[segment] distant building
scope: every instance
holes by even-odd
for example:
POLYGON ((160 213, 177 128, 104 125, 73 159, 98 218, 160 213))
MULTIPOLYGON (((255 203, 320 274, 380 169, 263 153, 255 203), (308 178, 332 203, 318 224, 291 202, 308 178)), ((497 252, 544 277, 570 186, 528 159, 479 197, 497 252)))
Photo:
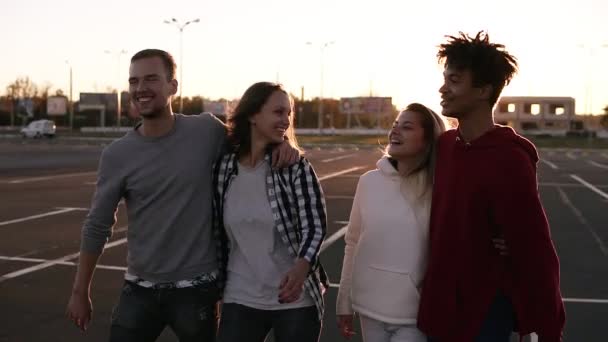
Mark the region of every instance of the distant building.
MULTIPOLYGON (((78 104, 76 121, 78 126, 94 126, 98 127, 113 126, 117 124, 118 117, 117 113, 118 109, 118 100, 119 98, 117 93, 80 93, 80 99, 78 104)), ((120 97, 120 108, 121 116, 127 115, 131 117, 129 94, 128 92, 121 92, 120 97)))
POLYGON ((501 97, 494 110, 494 118, 497 123, 510 126, 520 133, 524 134, 537 135, 539 134, 556 136, 563 135, 570 131, 580 131, 585 129, 583 122, 575 113, 575 99, 571 97, 529 97, 524 96, 520 97, 501 97))

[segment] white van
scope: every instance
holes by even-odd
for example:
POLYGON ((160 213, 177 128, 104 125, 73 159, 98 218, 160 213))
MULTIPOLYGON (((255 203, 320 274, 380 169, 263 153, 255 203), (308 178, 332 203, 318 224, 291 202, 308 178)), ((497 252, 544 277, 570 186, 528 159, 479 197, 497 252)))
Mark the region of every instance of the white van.
POLYGON ((56 132, 56 126, 53 121, 49 120, 36 120, 29 123, 26 127, 22 128, 20 132, 23 138, 34 138, 47 137, 51 138, 55 136, 56 132))

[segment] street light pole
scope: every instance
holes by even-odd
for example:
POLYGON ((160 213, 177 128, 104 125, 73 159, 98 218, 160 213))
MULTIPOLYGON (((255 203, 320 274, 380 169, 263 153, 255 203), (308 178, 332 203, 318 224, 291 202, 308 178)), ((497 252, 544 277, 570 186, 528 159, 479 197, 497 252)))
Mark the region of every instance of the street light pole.
POLYGON ((121 75, 121 65, 120 61, 122 56, 120 55, 125 54, 129 52, 123 49, 115 52, 109 50, 105 50, 106 55, 107 54, 111 54, 116 53, 117 57, 117 92, 118 96, 117 103, 117 127, 120 128, 121 126, 121 115, 122 117, 121 108, 121 97, 122 89, 121 85, 122 83, 120 75, 121 75))
POLYGON ((179 95, 180 99, 180 103, 179 112, 183 114, 183 87, 184 89, 183 82, 183 32, 185 27, 192 23, 199 23, 200 19, 199 18, 185 22, 184 24, 180 24, 174 17, 170 20, 164 20, 165 24, 173 25, 177 27, 179 31, 180 49, 180 67, 179 65, 180 72, 180 76, 179 85, 180 93, 179 95))
MULTIPOLYGON (((320 89, 319 102, 318 121, 318 125, 319 133, 322 134, 323 124, 323 105, 324 71, 324 49, 335 43, 335 41, 328 41, 330 42, 325 42, 320 45, 320 89)), ((313 45, 313 42, 307 42, 306 45, 313 45)))

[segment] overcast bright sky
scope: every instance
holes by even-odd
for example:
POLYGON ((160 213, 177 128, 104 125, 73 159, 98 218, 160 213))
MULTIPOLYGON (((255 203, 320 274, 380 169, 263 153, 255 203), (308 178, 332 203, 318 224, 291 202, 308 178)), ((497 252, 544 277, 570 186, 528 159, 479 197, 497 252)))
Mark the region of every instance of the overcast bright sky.
POLYGON ((279 81, 295 94, 300 95, 300 87, 305 86, 305 98, 318 97, 320 89, 321 44, 332 41, 336 42, 324 50, 324 96, 341 97, 369 95, 391 96, 399 108, 415 100, 438 110, 438 91, 442 76, 435 57, 437 46, 445 40, 443 35, 488 30, 492 40, 502 43, 519 59, 521 72, 502 95, 525 96, 571 96, 576 98, 578 114, 585 112, 585 94, 591 94, 593 111, 599 114, 608 103, 608 27, 605 23, 608 4, 605 0, 556 1, 538 0, 483 1, 479 0, 444 1, 432 0, 413 2, 398 0, 359 1, 355 0, 221 0, 217 1, 197 0, 149 1, 1 0, 0 29, 3 36, 0 69, 0 91, 18 76, 29 76, 38 84, 49 82, 56 88, 68 90, 69 68, 66 59, 73 67, 75 100, 80 92, 106 91, 108 87, 126 89, 130 55, 144 48, 168 49, 180 62, 178 29, 162 22, 173 17, 182 23, 200 17, 201 23, 188 25, 184 31, 183 82, 185 96, 198 95, 214 98, 238 98, 250 84, 262 80, 279 81), (117 54, 124 49, 128 54, 117 54))

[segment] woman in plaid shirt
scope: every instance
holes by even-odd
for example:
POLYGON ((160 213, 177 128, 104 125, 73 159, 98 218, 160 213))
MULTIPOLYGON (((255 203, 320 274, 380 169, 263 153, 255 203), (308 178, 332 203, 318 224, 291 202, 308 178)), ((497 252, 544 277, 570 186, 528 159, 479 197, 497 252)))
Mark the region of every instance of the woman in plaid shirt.
POLYGON ((228 137, 234 148, 220 158, 214 169, 214 225, 220 245, 218 251, 224 282, 223 305, 218 340, 223 342, 264 341, 272 328, 277 342, 318 341, 324 309, 323 293, 328 281, 317 257, 326 232, 326 213, 324 197, 319 181, 310 163, 303 157, 291 166, 279 169, 272 169, 270 151, 272 146, 287 140, 298 149, 293 127, 293 106, 291 98, 280 84, 261 82, 253 85, 245 92, 233 114, 228 119, 228 137))

